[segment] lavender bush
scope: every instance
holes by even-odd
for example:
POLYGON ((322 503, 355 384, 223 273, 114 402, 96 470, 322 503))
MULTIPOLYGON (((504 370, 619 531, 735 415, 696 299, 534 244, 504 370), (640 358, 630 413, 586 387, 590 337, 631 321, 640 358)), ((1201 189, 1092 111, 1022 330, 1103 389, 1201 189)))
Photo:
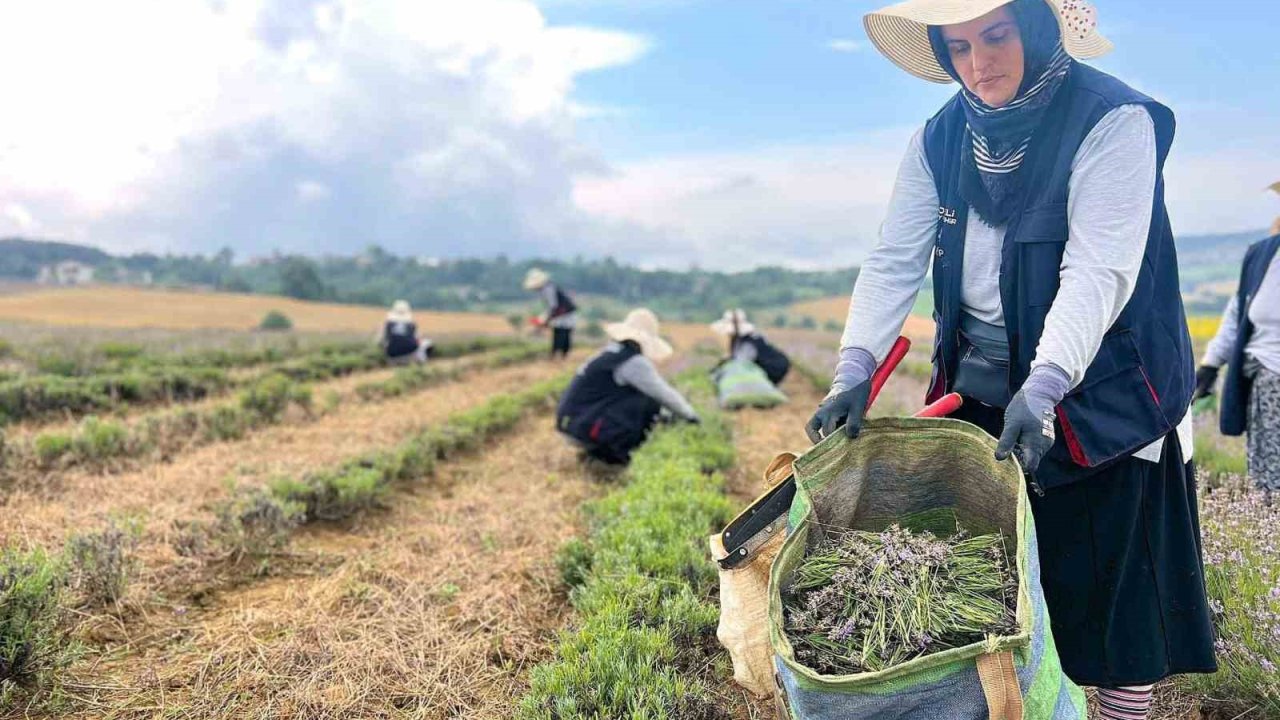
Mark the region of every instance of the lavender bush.
POLYGON ((1003 539, 997 535, 966 537, 961 534, 943 541, 928 533, 914 533, 894 526, 880 533, 849 531, 834 535, 831 542, 812 551, 794 571, 791 586, 783 597, 786 627, 799 661, 823 674, 847 674, 882 670, 920 656, 984 640, 988 635, 1009 635, 1017 632, 1016 613, 1017 583, 1015 568, 1006 556, 1003 539))
POLYGON ((1207 588, 1219 638, 1217 647, 1220 670, 1216 675, 1189 676, 1186 680, 1192 690, 1206 697, 1257 708, 1260 717, 1280 717, 1280 498, 1267 498, 1243 477, 1229 476, 1215 479, 1214 488, 1202 494, 1201 518, 1207 588))

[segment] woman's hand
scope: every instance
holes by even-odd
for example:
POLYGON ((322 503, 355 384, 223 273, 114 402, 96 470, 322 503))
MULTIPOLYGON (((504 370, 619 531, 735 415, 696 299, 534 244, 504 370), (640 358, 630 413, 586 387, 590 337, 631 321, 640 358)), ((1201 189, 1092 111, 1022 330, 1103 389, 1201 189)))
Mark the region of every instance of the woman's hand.
POLYGON ((1207 396, 1214 394, 1214 389, 1219 373, 1220 368, 1208 365, 1201 365, 1196 372, 1196 384, 1192 399, 1193 402, 1201 399, 1207 396))
POLYGON ((1016 452, 1026 474, 1034 474, 1044 456, 1055 443, 1054 421, 1056 416, 1054 410, 1070 388, 1070 377, 1055 365, 1043 365, 1035 368, 1007 406, 1005 413, 1004 425, 994 457, 1001 462, 1016 452))
POLYGON ((867 379, 847 390, 840 391, 828 396, 820 405, 817 411, 806 426, 806 432, 810 440, 815 444, 836 431, 839 427, 844 426, 846 435, 851 438, 856 438, 860 432, 871 388, 871 380, 867 379))

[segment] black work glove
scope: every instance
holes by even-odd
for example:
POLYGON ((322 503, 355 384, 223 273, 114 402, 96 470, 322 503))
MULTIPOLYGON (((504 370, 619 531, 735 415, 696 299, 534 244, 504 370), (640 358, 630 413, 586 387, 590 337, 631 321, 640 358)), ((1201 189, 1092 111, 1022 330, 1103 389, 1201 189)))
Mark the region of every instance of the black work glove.
POLYGON ((824 400, 806 426, 806 432, 810 440, 816 444, 824 438, 830 435, 843 425, 847 436, 855 439, 860 433, 871 389, 871 380, 868 379, 847 390, 842 391, 830 396, 824 400))
POLYGON ((1216 382, 1221 368, 1207 365, 1202 365, 1197 369, 1196 376, 1196 384, 1192 400, 1194 402, 1213 394, 1216 382))

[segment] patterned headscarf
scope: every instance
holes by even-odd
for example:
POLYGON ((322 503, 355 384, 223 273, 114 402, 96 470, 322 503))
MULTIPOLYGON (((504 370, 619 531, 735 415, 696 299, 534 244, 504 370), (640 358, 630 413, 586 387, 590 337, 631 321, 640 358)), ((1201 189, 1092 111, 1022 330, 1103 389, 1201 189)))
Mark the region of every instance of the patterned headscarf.
POLYGON ((959 189, 962 196, 988 225, 999 227, 1007 223, 1015 209, 1023 186, 1021 167, 1032 138, 1059 89, 1067 79, 1075 61, 1064 50, 1057 18, 1044 0, 1014 0, 1009 6, 1019 27, 1024 53, 1024 78, 1018 93, 1007 105, 992 108, 964 86, 953 64, 940 26, 930 26, 929 35, 938 63, 961 85, 970 143, 964 145, 959 189))

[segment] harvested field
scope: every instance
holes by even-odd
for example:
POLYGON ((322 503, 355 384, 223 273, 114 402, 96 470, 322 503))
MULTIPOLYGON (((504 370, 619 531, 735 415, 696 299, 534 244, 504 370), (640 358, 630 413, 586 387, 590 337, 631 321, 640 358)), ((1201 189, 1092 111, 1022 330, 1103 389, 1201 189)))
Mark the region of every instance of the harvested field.
POLYGON ((87 676, 74 704, 82 708, 68 717, 100 717, 101 709, 112 708, 109 717, 346 717, 507 718, 512 698, 523 691, 526 666, 541 659, 556 632, 568 619, 552 558, 558 546, 578 531, 578 506, 602 487, 541 417, 498 440, 480 454, 442 466, 429 482, 393 495, 386 511, 371 514, 348 526, 322 526, 299 535, 290 551, 324 572, 301 570, 213 594, 202 607, 181 613, 154 614, 130 633, 144 639, 71 669, 87 676))
MULTIPOLYGON (((266 313, 275 309, 285 314, 299 331, 362 333, 372 337, 386 315, 386 308, 309 302, 270 296, 141 289, 124 287, 104 286, 91 288, 43 289, 31 292, 0 296, 0 319, 44 324, 114 328, 134 328, 248 330, 255 328, 266 313)), ((464 331, 474 333, 510 333, 509 324, 501 316, 464 313, 418 312, 415 316, 423 333, 432 334, 464 331)))

